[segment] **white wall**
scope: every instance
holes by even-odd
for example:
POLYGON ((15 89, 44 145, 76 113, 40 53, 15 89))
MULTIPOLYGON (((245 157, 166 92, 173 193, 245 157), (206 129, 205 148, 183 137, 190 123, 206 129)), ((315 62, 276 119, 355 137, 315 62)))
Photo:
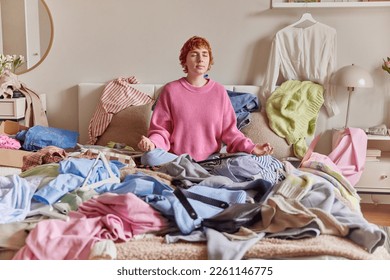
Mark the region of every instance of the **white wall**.
MULTIPOLYGON (((266 67, 273 35, 279 30, 299 19, 302 13, 308 11, 319 21, 335 28, 338 33, 338 67, 354 63, 368 69, 374 77, 375 89, 359 89, 353 97, 351 105, 350 126, 366 127, 380 124, 387 121, 387 106, 390 94, 390 76, 380 69, 383 57, 390 56, 390 37, 388 33, 390 7, 384 8, 332 8, 292 9, 270 9, 270 0, 200 0, 196 1, 182 0, 46 0, 54 21, 54 39, 52 48, 45 61, 32 71, 21 75, 20 79, 37 92, 47 94, 47 103, 50 126, 77 130, 77 84, 81 82, 106 82, 117 77, 135 75, 141 83, 163 83, 177 78, 183 75, 178 59, 179 50, 186 39, 193 35, 200 35, 208 38, 212 45, 216 63, 209 74, 216 80, 225 84, 248 84, 261 85, 266 67)), ((339 88, 337 98, 342 113, 319 124, 318 131, 343 126, 345 118, 347 90, 339 88)))

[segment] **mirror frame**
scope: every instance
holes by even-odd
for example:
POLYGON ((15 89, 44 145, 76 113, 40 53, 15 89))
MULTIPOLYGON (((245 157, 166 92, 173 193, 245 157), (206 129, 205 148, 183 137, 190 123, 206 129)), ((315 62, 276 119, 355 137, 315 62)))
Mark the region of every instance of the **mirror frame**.
POLYGON ((19 75, 27 73, 31 71, 37 67, 44 61, 48 54, 51 49, 53 43, 54 35, 54 28, 53 19, 51 13, 45 0, 40 0, 42 3, 48 14, 48 16, 50 23, 50 39, 49 43, 45 52, 39 61, 33 66, 27 69, 20 71, 16 71, 16 74, 19 75))

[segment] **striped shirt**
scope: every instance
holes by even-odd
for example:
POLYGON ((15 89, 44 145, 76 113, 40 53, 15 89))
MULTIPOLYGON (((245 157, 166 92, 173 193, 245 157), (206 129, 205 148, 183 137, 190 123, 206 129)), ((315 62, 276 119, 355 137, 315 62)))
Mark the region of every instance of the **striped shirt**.
POLYGON ((138 90, 131 86, 133 84, 138 84, 136 77, 132 76, 128 78, 118 78, 111 81, 105 86, 100 100, 94 114, 89 123, 89 140, 88 144, 95 144, 99 136, 101 136, 109 125, 112 119, 113 115, 128 107, 141 105, 149 103, 153 101, 152 97, 138 90))

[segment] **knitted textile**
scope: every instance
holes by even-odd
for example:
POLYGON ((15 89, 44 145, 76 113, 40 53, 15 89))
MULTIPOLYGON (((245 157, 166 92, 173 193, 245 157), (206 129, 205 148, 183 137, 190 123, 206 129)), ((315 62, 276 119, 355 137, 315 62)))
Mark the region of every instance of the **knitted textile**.
POLYGON ((139 84, 138 80, 133 76, 127 78, 121 77, 110 81, 104 88, 102 95, 94 113, 90 121, 88 130, 89 136, 89 140, 88 144, 94 145, 98 139, 98 137, 102 135, 109 125, 114 115, 122 110, 131 106, 143 105, 154 101, 151 97, 133 87, 132 84, 139 84))
POLYGON ((295 157, 302 158, 307 150, 307 145, 304 138, 314 135, 318 113, 324 101, 323 94, 324 90, 323 86, 309 81, 304 81, 290 80, 285 82, 273 92, 271 96, 267 99, 266 106, 266 112, 269 120, 269 124, 272 130, 281 137, 285 138, 289 145, 293 145, 295 157))
POLYGON ((0 148, 7 149, 20 149, 21 147, 21 145, 19 141, 12 138, 4 134, 0 134, 0 148))

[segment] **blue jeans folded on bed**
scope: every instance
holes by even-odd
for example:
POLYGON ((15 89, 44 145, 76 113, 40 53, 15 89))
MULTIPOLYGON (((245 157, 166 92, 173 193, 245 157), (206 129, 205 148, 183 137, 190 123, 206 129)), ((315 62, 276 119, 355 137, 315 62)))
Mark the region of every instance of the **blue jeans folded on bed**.
POLYGON ((237 128, 240 130, 246 126, 250 123, 250 113, 260 108, 260 103, 259 105, 258 98, 254 94, 241 92, 236 92, 227 90, 227 92, 233 107, 236 114, 237 122, 237 128))
POLYGON ((56 128, 37 125, 32 127, 27 130, 22 130, 17 133, 15 138, 23 143, 22 148, 28 151, 36 151, 48 146, 55 146, 64 149, 73 148, 77 145, 77 141, 79 134, 78 132, 57 128, 56 128))

